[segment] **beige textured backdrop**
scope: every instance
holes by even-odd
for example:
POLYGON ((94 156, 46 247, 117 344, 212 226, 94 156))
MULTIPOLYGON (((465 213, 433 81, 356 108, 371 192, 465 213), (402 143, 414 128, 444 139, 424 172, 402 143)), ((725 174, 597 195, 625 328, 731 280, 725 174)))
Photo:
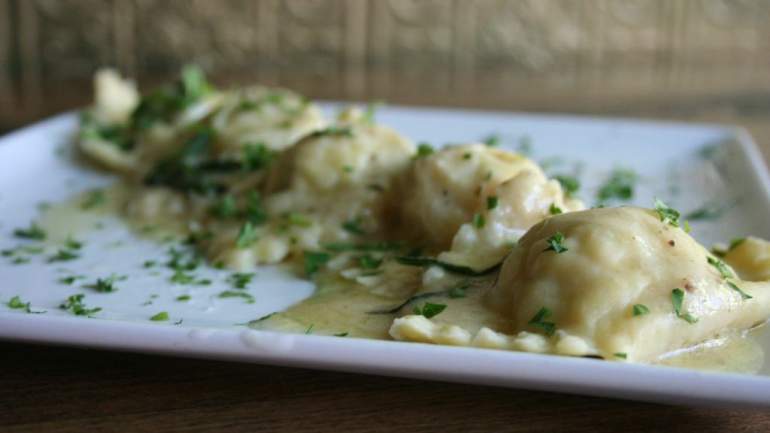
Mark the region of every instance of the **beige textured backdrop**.
POLYGON ((219 83, 254 82, 276 83, 295 88, 314 98, 377 99, 406 103, 458 105, 553 111, 602 112, 636 112, 641 107, 667 107, 685 111, 688 105, 738 99, 742 105, 768 107, 770 95, 770 0, 226 0, 0 0, 0 131, 45 115, 82 104, 89 99, 89 76, 99 65, 115 65, 148 86, 174 74, 181 64, 195 62, 205 67, 219 83))

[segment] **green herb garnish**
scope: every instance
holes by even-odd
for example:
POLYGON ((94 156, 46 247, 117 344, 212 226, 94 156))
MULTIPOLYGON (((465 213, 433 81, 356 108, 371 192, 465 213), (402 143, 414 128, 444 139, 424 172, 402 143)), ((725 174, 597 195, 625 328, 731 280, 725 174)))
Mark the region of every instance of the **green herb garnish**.
POLYGON ((83 287, 92 289, 98 292, 105 293, 110 293, 114 292, 118 290, 116 286, 115 287, 115 282, 120 281, 127 279, 127 276, 119 276, 114 274, 110 276, 105 278, 99 278, 93 283, 84 285, 83 287))
POLYGON ((422 142, 418 144, 416 156, 415 154, 414 159, 426 157, 434 153, 434 149, 430 144, 425 142, 422 142))
POLYGON ((527 324, 540 328, 544 330, 547 336, 552 336, 555 332, 556 326, 554 322, 545 321, 545 319, 551 316, 551 312, 547 307, 542 307, 533 317, 527 324))
POLYGON ((84 279, 86 277, 79 275, 74 275, 72 276, 62 277, 57 280, 57 282, 62 284, 69 285, 73 285, 75 281, 80 279, 84 279))
POLYGON ((486 200, 487 206, 487 210, 491 210, 495 209, 498 205, 499 200, 497 196, 488 196, 486 200))
POLYGON ((334 126, 316 131, 310 134, 309 136, 314 138, 327 136, 346 137, 353 137, 353 132, 351 128, 347 127, 337 127, 334 126))
POLYGON ((345 337, 349 335, 349 333, 347 332, 341 332, 343 333, 339 333, 333 334, 333 336, 338 337, 345 337))
POLYGON ((46 239, 46 233, 36 222, 32 222, 29 227, 25 229, 19 228, 20 229, 15 229, 13 233, 15 237, 33 240, 41 240, 41 241, 46 239))
POLYGON ((497 134, 490 134, 481 141, 486 145, 491 147, 495 147, 499 145, 501 140, 500 136, 497 134))
POLYGON ((648 307, 642 304, 637 304, 633 305, 633 315, 634 317, 649 314, 650 311, 648 307))
POLYGON ((597 197, 600 202, 605 202, 611 199, 615 199, 625 201, 629 200, 633 197, 634 191, 634 185, 637 179, 637 175, 634 171, 627 169, 615 169, 611 174, 609 178, 599 190, 597 194, 597 197))
POLYGON ((312 277, 316 273, 331 259, 331 255, 323 252, 305 251, 304 254, 304 269, 305 273, 308 277, 312 277))
POLYGON ((722 260, 708 256, 707 257, 707 262, 715 268, 718 269, 717 270, 724 279, 732 278, 735 276, 728 267, 722 260))
POLYGON ((563 212, 561 208, 555 205, 555 203, 552 203, 549 208, 549 211, 550 215, 555 215, 562 214, 563 212))
POLYGON ((681 311, 685 294, 683 290, 677 288, 672 290, 672 302, 673 306, 676 316, 686 321, 691 324, 695 324, 698 320, 697 318, 688 313, 681 314, 683 313, 681 311))
POLYGON ((72 250, 64 249, 59 249, 56 254, 47 258, 49 263, 61 261, 69 261, 77 259, 81 256, 72 250))
POLYGON ((563 244, 565 237, 561 232, 556 232, 550 237, 546 240, 548 247, 543 251, 553 251, 559 254, 569 250, 563 244))
POLYGON ((414 314, 421 315, 429 319, 439 314, 445 310, 447 306, 444 304, 438 304, 427 302, 421 307, 417 306, 414 309, 414 314))
POLYGON ((191 300, 191 296, 186 294, 182 295, 180 295, 175 298, 177 302, 178 301, 183 302, 191 300))
POLYGON ((167 321, 169 320, 169 316, 168 312, 163 311, 156 314, 151 317, 150 318, 151 321, 167 321))
POLYGON ((731 240, 729 245, 728 247, 728 251, 732 251, 733 250, 743 243, 746 239, 747 238, 743 237, 741 238, 736 238, 731 240))
POLYGON ((247 197, 247 201, 246 205, 245 214, 246 219, 254 225, 260 225, 265 223, 268 218, 267 212, 264 207, 260 195, 255 191, 250 191, 247 197))
POLYGON ((418 266, 422 267, 437 266, 447 271, 470 276, 479 276, 488 274, 498 269, 500 264, 494 265, 490 268, 478 271, 466 266, 458 265, 441 261, 431 257, 409 256, 401 256, 394 258, 399 264, 410 266, 418 266))
POLYGON ((253 143, 247 144, 243 147, 243 155, 242 166, 245 171, 254 171, 263 169, 269 166, 275 156, 274 152, 269 149, 262 143, 253 143))
POLYGON ((481 214, 475 214, 473 217, 473 223, 474 227, 479 228, 479 229, 484 227, 486 223, 486 221, 485 217, 481 214))
POLYGON ((232 195, 228 194, 221 197, 214 205, 211 210, 214 215, 222 219, 234 217, 237 213, 237 209, 235 199, 232 195))
POLYGON ((105 203, 106 199, 106 195, 104 191, 100 189, 90 191, 83 200, 80 205, 81 209, 85 210, 89 210, 105 203))
POLYGON ((19 296, 14 296, 7 302, 7 306, 11 309, 19 309, 23 310, 27 313, 32 313, 31 308, 29 302, 24 303, 19 296))
POLYGON ((348 232, 355 235, 362 235, 366 234, 366 233, 361 226, 361 219, 362 218, 358 217, 353 219, 345 221, 342 225, 342 228, 348 232))
POLYGON ((568 197, 569 196, 573 196, 579 190, 580 186, 580 182, 576 177, 567 175, 556 175, 552 177, 557 180, 561 185, 568 197))
POLYGON ((237 248, 242 249, 246 248, 256 242, 258 237, 255 228, 251 222, 246 222, 241 228, 237 236, 236 243, 237 248))
POLYGON ((252 280, 256 273, 238 273, 234 273, 227 277, 227 282, 237 289, 244 289, 252 280))
POLYGON ((662 201, 656 198, 654 204, 655 209, 660 219, 664 224, 668 224, 674 227, 679 227, 679 223, 680 213, 676 210, 670 207, 662 201))
POLYGON ((85 295, 83 294, 76 294, 68 297, 66 301, 60 305, 60 308, 78 316, 90 316, 102 310, 100 307, 92 308, 88 308, 83 302, 85 295))
POLYGON ((627 359, 627 354, 623 352, 617 352, 616 354, 615 352, 613 356, 620 359, 627 359))
POLYGON ((384 259, 378 259, 368 254, 366 254, 359 257, 358 261, 361 268, 366 269, 377 269, 382 263, 384 259))
POLYGON ((307 335, 312 333, 314 326, 314 324, 310 324, 306 329, 304 333, 305 334, 307 335))
POLYGON ((247 303, 251 304, 255 302, 254 296, 242 290, 227 290, 219 293, 217 298, 240 298, 244 299, 247 303))
POLYGON ((730 281, 726 281, 727 285, 732 289, 738 292, 741 296, 743 300, 746 300, 754 298, 753 297, 744 291, 734 283, 730 281))

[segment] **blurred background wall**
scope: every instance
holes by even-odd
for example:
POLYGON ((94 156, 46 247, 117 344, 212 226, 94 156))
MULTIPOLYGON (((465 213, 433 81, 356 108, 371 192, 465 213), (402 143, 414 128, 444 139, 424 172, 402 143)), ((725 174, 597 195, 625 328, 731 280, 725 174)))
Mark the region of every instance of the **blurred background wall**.
POLYGON ((146 88, 174 75, 183 63, 200 63, 219 84, 259 82, 292 87, 314 98, 373 99, 412 104, 454 105, 525 110, 609 113, 685 112, 693 107, 713 106, 731 110, 767 110, 770 105, 770 0, 228 0, 0 0, 0 130, 7 130, 54 112, 82 105, 90 99, 90 76, 97 67, 111 64, 137 79, 146 88))

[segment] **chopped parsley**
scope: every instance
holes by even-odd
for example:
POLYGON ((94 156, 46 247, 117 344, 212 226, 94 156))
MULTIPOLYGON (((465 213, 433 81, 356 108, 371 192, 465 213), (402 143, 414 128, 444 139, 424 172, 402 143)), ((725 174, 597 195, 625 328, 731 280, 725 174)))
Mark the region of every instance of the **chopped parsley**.
POLYGON ((210 279, 200 278, 192 274, 187 271, 180 269, 176 269, 172 275, 169 279, 169 281, 176 284, 189 285, 209 285, 213 282, 210 279))
POLYGON ((532 318, 527 324, 540 328, 544 330, 547 336, 551 336, 555 333, 556 327, 555 322, 551 322, 544 320, 551 316, 551 312, 547 307, 542 307, 532 318))
POLYGON ((154 260, 147 260, 143 262, 142 267, 145 268, 151 268, 156 266, 157 264, 158 263, 154 260))
POLYGON ((220 292, 217 296, 219 298, 240 298, 244 299, 247 303, 251 304, 255 302, 254 296, 242 290, 228 290, 220 292))
POLYGON ((733 203, 723 203, 711 202, 705 204, 701 207, 687 214, 686 218, 693 220, 714 220, 719 218, 735 204, 733 203))
POLYGON ((688 313, 682 313, 682 307, 685 295, 684 291, 678 288, 673 289, 671 294, 673 307, 675 312, 676 316, 686 321, 691 324, 697 323, 698 319, 697 318, 688 313))
POLYGON ((235 199, 232 195, 228 194, 222 196, 214 205, 211 210, 212 214, 221 219, 231 218, 237 215, 238 210, 237 209, 235 199))
POLYGON ((169 320, 169 316, 168 312, 164 311, 163 311, 156 314, 151 317, 150 318, 151 321, 167 321, 169 320))
POLYGON ((680 213, 676 210, 672 208, 662 201, 656 198, 654 203, 655 211, 657 212, 660 219, 664 224, 668 224, 674 227, 679 227, 679 223, 680 213))
POLYGON ((378 259, 369 254, 366 254, 359 257, 358 259, 360 267, 364 269, 377 269, 382 263, 384 259, 378 259))
POLYGON ((105 278, 99 278, 93 283, 84 285, 83 287, 92 289, 98 292, 105 293, 110 293, 114 292, 118 290, 116 286, 115 287, 115 282, 120 281, 127 279, 127 276, 119 276, 114 274, 105 278))
POLYGON ((627 169, 615 169, 607 180, 597 193, 597 198, 601 204, 612 199, 627 201, 633 197, 634 191, 634 185, 637 180, 637 175, 634 171, 627 169))
POLYGON ((26 239, 35 240, 39 240, 41 241, 46 239, 47 234, 36 222, 32 222, 28 228, 21 228, 15 229, 13 233, 15 237, 26 239))
POLYGON ((361 226, 362 219, 360 217, 356 217, 356 218, 343 222, 342 227, 345 231, 355 235, 362 235, 367 234, 361 226))
POLYGON ((487 208, 487 210, 491 210, 495 209, 498 205, 499 200, 497 196, 488 196, 486 200, 487 208))
POLYGON ((57 280, 57 282, 62 284, 69 285, 73 285, 75 281, 80 279, 84 279, 86 277, 79 275, 71 275, 73 276, 62 277, 57 280))
POLYGON ((493 265, 489 268, 477 271, 469 267, 441 261, 434 258, 428 257, 412 256, 409 255, 405 256, 399 256, 395 258, 397 263, 408 266, 418 266, 422 267, 437 266, 447 271, 470 276, 479 276, 489 274, 499 268, 500 264, 493 265))
POLYGON ((733 250, 743 243, 746 239, 745 237, 741 238, 736 238, 731 240, 729 245, 728 247, 728 251, 732 251, 733 250))
POLYGON ((708 256, 707 255, 707 260, 708 264, 712 265, 720 274, 724 279, 732 278, 735 276, 728 267, 722 260, 708 256))
POLYGON ((305 330, 304 334, 306 334, 307 335, 312 333, 314 326, 314 324, 310 324, 306 330, 305 330))
POLYGON ((13 296, 7 303, 8 308, 13 309, 19 309, 23 310, 27 313, 32 313, 29 302, 23 302, 19 296, 13 296))
POLYGON ((368 103, 365 111, 363 117, 364 122, 371 124, 374 124, 375 118, 376 110, 384 104, 380 101, 374 101, 369 103, 368 103))
POLYGON ((646 305, 640 304, 635 304, 632 309, 634 317, 641 316, 648 314, 649 314, 650 310, 649 309, 646 305))
POLYGON ((550 215, 555 215, 562 214, 563 212, 561 208, 555 205, 557 204, 553 203, 552 203, 549 208, 549 211, 550 215))
POLYGON ((416 159, 426 157, 434 153, 434 149, 430 144, 425 142, 422 142, 418 144, 416 156, 415 154, 414 158, 416 159))
POLYGON ((343 333, 339 333, 333 334, 333 336, 338 337, 345 337, 349 335, 349 333, 347 332, 341 332, 343 333))
POLYGON ((286 218, 289 225, 300 227, 311 227, 312 223, 311 219, 304 215, 300 213, 294 212, 287 214, 286 218))
POLYGON ((567 175, 556 175, 552 177, 554 177, 561 185, 567 195, 568 196, 572 196, 577 193, 580 187, 580 182, 576 177, 567 175))
POLYGON ((260 170, 269 166, 275 156, 274 152, 267 148, 264 143, 252 143, 244 145, 243 149, 243 153, 242 168, 247 171, 253 171, 260 170))
POLYGON ((447 306, 444 304, 438 304, 427 302, 426 301, 422 307, 415 306, 414 310, 414 314, 421 315, 429 319, 439 314, 445 310, 447 306))
POLYGON ((236 244, 237 248, 242 249, 246 248, 256 242, 258 237, 254 225, 250 222, 247 221, 241 228, 237 236, 236 240, 236 244))
POLYGON ((256 273, 244 273, 238 272, 232 274, 227 277, 227 282, 237 289, 244 289, 252 280, 256 273))
POLYGON ((745 300, 752 299, 753 297, 744 291, 734 283, 730 281, 727 281, 727 285, 732 289, 736 291, 740 294, 742 299, 745 300))
POLYGON ((474 227, 478 228, 482 228, 486 225, 486 221, 485 217, 481 214, 475 214, 473 217, 473 223, 474 227))
POLYGON ((65 247, 72 250, 78 250, 82 248, 83 247, 83 243, 71 237, 68 237, 65 242, 65 247))
POLYGON ((268 218, 267 212, 264 207, 260 195, 255 191, 250 191, 247 197, 247 200, 245 212, 245 216, 248 221, 255 225, 260 225, 265 223, 268 218))
POLYGON ((331 259, 331 255, 323 252, 305 251, 304 254, 304 269, 305 273, 308 277, 312 277, 316 273, 331 259))
POLYGON ((338 137, 353 137, 353 132, 351 128, 347 127, 337 127, 334 126, 319 130, 318 130, 310 134, 309 136, 314 138, 327 136, 338 137))
POLYGON ((187 294, 183 294, 185 295, 180 295, 175 298, 177 302, 178 301, 183 302, 191 300, 191 296, 187 294))
POLYGON ((85 210, 89 210, 94 208, 100 206, 105 203, 106 199, 106 195, 104 191, 100 189, 96 189, 89 192, 84 198, 80 205, 81 209, 85 210))
POLYGON ((484 144, 491 147, 495 147, 499 145, 501 141, 500 135, 496 134, 490 134, 482 140, 484 144))
POLYGON ((548 247, 543 251, 553 251, 559 254, 569 250, 563 244, 565 237, 561 232, 556 232, 550 237, 546 240, 548 247))
POLYGON ((83 302, 85 295, 83 294, 76 294, 68 297, 66 301, 60 305, 60 308, 78 316, 90 316, 102 310, 100 307, 92 308, 88 308, 83 302))
POLYGON ((613 356, 620 359, 627 359, 627 353, 621 352, 616 352, 618 353, 614 353, 613 356))
POLYGON ((59 249, 56 254, 53 255, 48 258, 48 263, 63 261, 69 261, 77 259, 80 257, 76 252, 68 249, 59 249))

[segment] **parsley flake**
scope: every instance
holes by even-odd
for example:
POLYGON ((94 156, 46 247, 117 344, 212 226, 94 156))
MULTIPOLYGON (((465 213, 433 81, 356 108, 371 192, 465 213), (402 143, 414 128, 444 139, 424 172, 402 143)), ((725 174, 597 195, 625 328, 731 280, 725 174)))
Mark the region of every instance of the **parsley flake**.
POLYGON ((616 352, 618 353, 614 353, 613 356, 620 359, 627 359, 627 353, 621 352, 616 352))
POLYGON ((550 215, 555 215, 562 214, 563 212, 561 208, 555 205, 557 204, 553 203, 552 203, 549 208, 549 211, 550 215))
POLYGON ((178 301, 183 302, 191 300, 191 296, 186 294, 182 295, 180 295, 175 298, 177 302, 178 301))
POLYGON ((415 314, 424 316, 429 319, 443 312, 446 308, 446 304, 438 304, 427 302, 426 301, 422 307, 415 306, 414 311, 415 314))
POLYGON ((688 313, 683 313, 681 312, 685 294, 684 291, 678 288, 672 289, 672 302, 673 306, 676 316, 686 321, 691 324, 695 324, 698 320, 697 318, 688 313))
POLYGON ((316 273, 331 259, 331 255, 327 253, 322 252, 304 251, 304 269, 305 273, 308 277, 312 277, 316 273))
POLYGON ((553 251, 559 254, 569 250, 563 244, 565 237, 561 232, 557 232, 550 236, 546 241, 549 246, 543 251, 553 251))
POLYGON ((730 281, 727 281, 727 285, 732 289, 736 291, 740 294, 742 299, 745 300, 752 299, 753 297, 744 291, 734 283, 730 281))
POLYGON ((712 265, 720 274, 724 279, 732 278, 735 276, 725 263, 721 260, 713 257, 707 256, 707 260, 708 264, 712 265))
POLYGON ((495 209, 498 205, 499 200, 497 196, 488 196, 486 200, 487 206, 487 210, 491 210, 495 209))
POLYGON ((59 249, 56 254, 48 258, 49 263, 61 261, 69 261, 77 259, 81 256, 72 250, 64 249, 59 249))
POLYGON ((110 293, 114 292, 118 290, 116 286, 115 287, 115 282, 120 281, 127 279, 127 276, 119 276, 114 274, 110 276, 105 278, 99 278, 93 283, 84 285, 83 287, 92 289, 98 292, 105 293, 110 293))
POLYGON ((16 237, 25 239, 36 240, 45 240, 47 235, 45 231, 35 222, 32 222, 28 228, 21 228, 15 229, 13 233, 16 237))
POLYGON ((422 142, 418 144, 417 151, 416 155, 412 158, 416 159, 423 158, 428 156, 434 153, 434 149, 430 144, 425 142, 422 142))
POLYGON ((227 277, 227 282, 237 289, 244 289, 252 280, 256 273, 243 273, 237 272, 239 273, 234 273, 227 277))
POLYGON ((676 210, 670 207, 662 201, 656 198, 654 204, 655 209, 660 219, 664 224, 668 224, 674 227, 679 227, 679 223, 680 213, 676 210))
POLYGON ((547 307, 542 307, 533 317, 527 324, 540 328, 544 330, 547 336, 552 336, 555 332, 556 326, 554 322, 545 321, 545 319, 551 316, 551 312, 547 307))
POLYGON ((220 292, 217 296, 219 298, 240 298, 244 299, 247 303, 251 304, 255 302, 254 296, 242 290, 228 290, 220 292))
POLYGON ((646 305, 640 304, 636 304, 634 305, 633 306, 633 315, 634 317, 641 316, 648 314, 649 314, 650 310, 649 309, 646 305))
POLYGON ((104 191, 100 189, 96 189, 89 192, 84 198, 80 205, 81 209, 85 210, 89 210, 94 208, 100 206, 105 203, 106 199, 106 195, 104 191))
POLYGON ((486 221, 485 217, 481 214, 475 214, 473 217, 473 223, 474 227, 479 228, 479 229, 484 227, 486 223, 486 221))
POLYGON ((241 228, 239 232, 236 241, 236 245, 238 249, 243 249, 248 247, 256 241, 258 237, 255 228, 251 222, 246 222, 241 228))
POLYGON ((156 314, 152 316, 149 320, 154 321, 167 321, 169 320, 169 316, 168 312, 163 311, 156 314))
POLYGON ((7 306, 11 309, 19 309, 23 310, 27 313, 32 313, 29 302, 23 302, 19 296, 14 296, 7 302, 7 306))
POLYGON ((77 294, 71 296, 67 298, 65 302, 60 305, 60 308, 78 316, 90 316, 102 310, 103 309, 99 307, 93 308, 88 308, 83 302, 85 295, 83 294, 77 294))
POLYGON ((597 193, 598 200, 602 203, 612 199, 626 201, 632 199, 634 192, 634 185, 637 179, 637 175, 634 171, 627 169, 615 169, 605 183, 597 193))

